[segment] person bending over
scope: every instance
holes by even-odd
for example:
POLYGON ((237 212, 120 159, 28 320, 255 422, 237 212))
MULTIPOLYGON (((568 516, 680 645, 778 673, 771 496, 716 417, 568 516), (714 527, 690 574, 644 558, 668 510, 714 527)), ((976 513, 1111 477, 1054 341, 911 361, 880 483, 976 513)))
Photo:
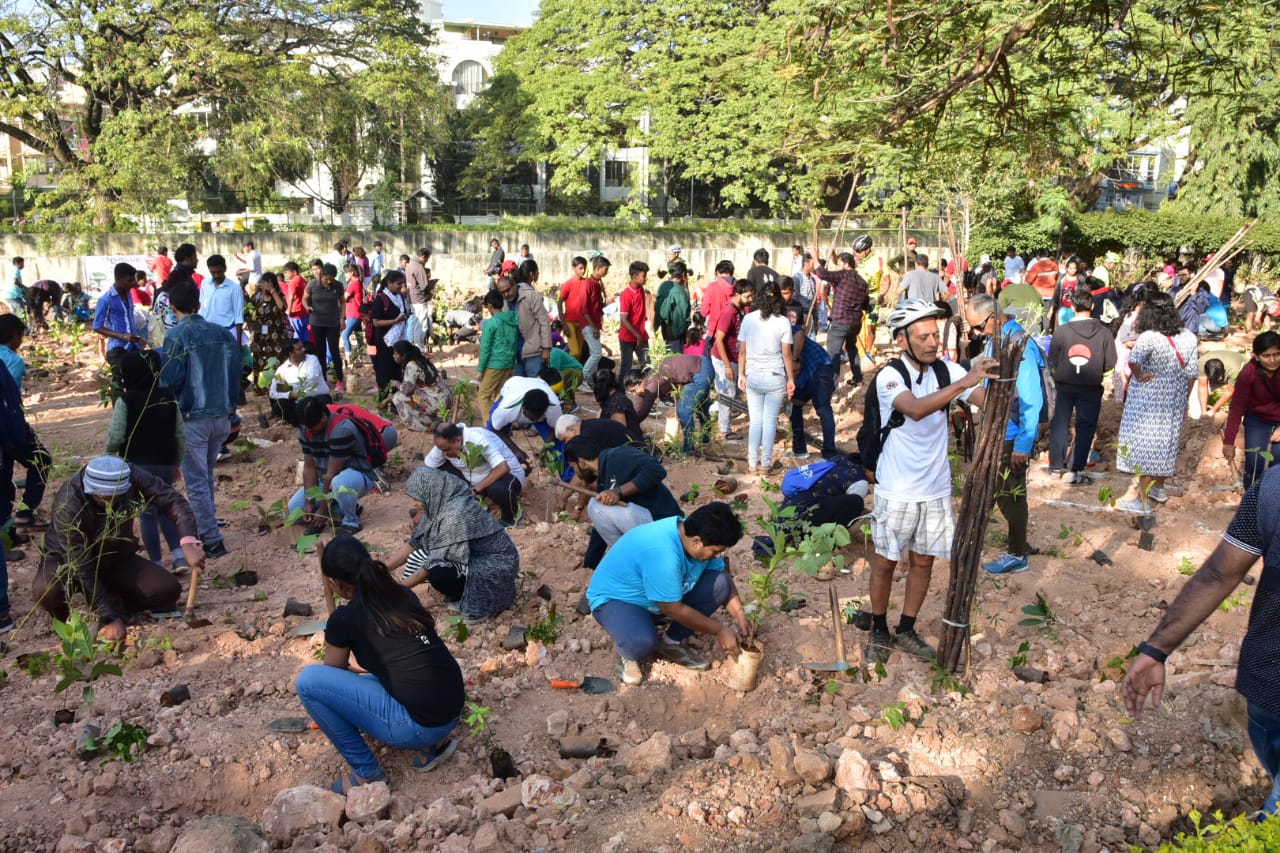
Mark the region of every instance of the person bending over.
POLYGON ((707 670, 709 661, 695 656, 684 643, 695 632, 714 636, 727 657, 735 657, 749 629, 742 604, 722 554, 740 540, 744 529, 726 502, 713 502, 694 511, 687 519, 671 517, 636 527, 627 532, 595 571, 586 594, 593 618, 611 635, 620 657, 619 674, 624 684, 639 685, 644 679, 641 663, 655 653, 660 658, 694 670, 707 670), (732 627, 710 617, 723 606, 733 621, 732 627), (660 635, 655 629, 655 617, 662 615, 672 622, 660 635))
POLYGON ((475 495, 464 480, 439 469, 423 467, 410 476, 406 491, 422 508, 408 544, 387 559, 388 569, 405 567, 398 581, 409 588, 427 582, 468 619, 481 620, 501 613, 514 603, 520 557, 504 527, 475 500, 475 495))
POLYGON ((419 772, 430 771, 455 751, 456 742, 450 735, 457 726, 466 696, 460 667, 436 631, 434 620, 411 591, 395 582, 383 564, 374 560, 356 537, 340 537, 323 550, 321 569, 338 595, 348 600, 330 615, 325 630, 325 662, 302 669, 295 690, 305 709, 350 766, 352 771, 332 784, 331 790, 342 794, 357 786, 386 780, 386 775, 363 736, 396 748, 418 750, 411 764, 419 772))

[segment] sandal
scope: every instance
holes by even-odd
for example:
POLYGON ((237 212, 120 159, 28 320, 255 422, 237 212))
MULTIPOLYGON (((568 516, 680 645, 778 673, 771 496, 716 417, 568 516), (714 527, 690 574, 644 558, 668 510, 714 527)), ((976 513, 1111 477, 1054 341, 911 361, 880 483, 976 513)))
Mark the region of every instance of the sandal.
POLYGON ((435 769, 441 763, 454 753, 457 746, 457 739, 451 738, 442 746, 424 749, 413 758, 412 765, 416 771, 425 773, 435 769))
POLYGON ((380 769, 377 773, 369 777, 360 777, 353 771, 334 781, 330 787, 331 791, 338 794, 345 795, 353 788, 378 782, 386 782, 385 772, 380 769))

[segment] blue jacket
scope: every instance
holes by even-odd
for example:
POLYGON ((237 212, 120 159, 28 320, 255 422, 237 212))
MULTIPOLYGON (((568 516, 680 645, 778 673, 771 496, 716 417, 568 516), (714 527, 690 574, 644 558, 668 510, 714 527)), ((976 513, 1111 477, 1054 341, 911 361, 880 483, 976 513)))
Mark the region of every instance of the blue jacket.
MULTIPOLYGON (((1040 372, 1041 367, 1045 364, 1045 355, 1034 337, 1029 337, 1020 363, 1016 380, 1016 408, 1006 430, 1005 440, 1013 440, 1015 453, 1031 454, 1038 435, 1040 416, 1044 403, 1040 372)), ((1026 336, 1026 330, 1014 319, 1006 319, 999 336, 994 336, 987 346, 986 356, 992 355, 995 340, 1015 336, 1026 336)))
POLYGON ((212 324, 199 315, 189 315, 166 333, 162 354, 163 364, 160 382, 173 390, 185 421, 225 416, 234 413, 238 401, 242 371, 240 347, 226 329, 212 324))

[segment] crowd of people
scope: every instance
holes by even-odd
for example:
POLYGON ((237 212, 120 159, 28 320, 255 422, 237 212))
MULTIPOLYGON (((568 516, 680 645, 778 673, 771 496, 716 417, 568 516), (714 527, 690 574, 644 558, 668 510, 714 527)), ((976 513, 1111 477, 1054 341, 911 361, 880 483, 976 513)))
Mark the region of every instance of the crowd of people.
MULTIPOLYGON (((901 253, 885 259, 864 234, 845 253, 793 246, 787 275, 760 248, 742 277, 727 258, 700 280, 672 245, 654 288, 648 263, 632 260, 614 293, 606 285, 613 264, 600 252, 574 258, 565 283, 546 288, 528 245, 511 261, 494 238, 479 296, 444 305, 424 247, 391 262, 378 242, 371 253, 339 241, 332 256, 268 271, 249 240, 233 276, 224 257, 212 254, 199 274, 196 246, 158 247, 149 271, 119 263, 90 320, 117 392, 105 451, 61 484, 48 518, 40 516, 50 455, 23 414, 23 335, 43 326, 52 288, 24 285, 19 258, 0 320, 0 508, 11 549, 44 532, 34 598, 54 618, 64 618, 76 593, 98 614, 101 636, 118 641, 131 615, 176 609, 183 572, 224 553, 212 473, 249 395, 264 394, 272 415, 296 429, 303 483, 287 504, 300 532, 335 531, 321 563, 345 604, 329 622, 324 665, 303 671, 298 696, 353 769, 334 790, 385 778, 359 734, 421 751, 413 766, 429 770, 452 751, 462 693, 459 671, 414 588, 424 584, 470 621, 490 619, 514 605, 521 558, 508 532, 519 524, 530 475, 538 465, 577 487, 590 526, 581 564, 592 572, 580 606, 613 639, 623 683, 641 684, 651 657, 701 671, 710 663, 687 644, 692 633, 711 635, 726 654, 736 654, 748 627, 725 553, 744 536, 743 524, 727 504, 714 501, 686 515, 666 485, 671 453, 741 455, 750 474, 771 477, 808 462, 817 444, 810 497, 787 493, 809 523, 854 523, 870 500, 869 608, 856 622, 869 633, 865 658, 884 665, 895 651, 930 661, 936 653, 917 628, 936 558, 949 559, 954 531, 951 430, 982 407, 1002 340, 1026 338, 1005 438, 996 504, 1008 527, 1007 546, 982 567, 994 575, 1030 568, 1028 474, 1038 450, 1048 451, 1042 471, 1072 486, 1087 486, 1104 451, 1134 480, 1115 508, 1148 515, 1168 499, 1181 454, 1183 422, 1226 411, 1221 453, 1234 468, 1242 435, 1244 503, 1226 542, 1252 557, 1272 547, 1260 515, 1277 479, 1263 475, 1280 448, 1280 334, 1269 330, 1277 299, 1256 284, 1245 291, 1242 308, 1249 353, 1228 346, 1234 265, 1177 260, 1129 285, 1121 281, 1120 256, 1107 254, 1095 266, 1072 254, 1021 256, 1012 246, 1004 259, 930 258, 911 237, 901 253), (413 530, 402 546, 380 562, 360 543, 364 497, 390 488, 381 470, 403 429, 429 434, 431 446, 405 487, 416 506, 413 530), (457 423, 450 380, 431 358, 441 347, 478 337, 475 362, 452 379, 472 384, 479 411, 457 423), (1115 448, 1093 446, 1107 388, 1123 408, 1115 448), (862 422, 856 441, 837 430, 836 409, 852 410, 862 395, 862 422), (905 562, 906 584, 897 625, 887 624, 893 577, 905 562), (673 408, 678 432, 645 429, 649 417, 673 408), (779 416, 786 416, 790 447, 777 454, 779 416), (13 484, 16 465, 27 473, 21 504, 13 484), (370 409, 351 400, 357 385, 369 389, 370 409), (352 652, 369 674, 348 678, 352 652), (131 529, 140 511, 143 558, 131 529), (520 435, 537 435, 532 455, 520 435)), ((1190 631, 1185 620, 1154 635, 1149 657, 1160 662, 1190 631)), ((1125 684, 1133 704, 1155 684, 1156 672, 1145 662, 1125 684)), ((0 633, 12 629, 5 582, 0 585, 0 633)), ((1183 608, 1196 617, 1221 583, 1183 608)))

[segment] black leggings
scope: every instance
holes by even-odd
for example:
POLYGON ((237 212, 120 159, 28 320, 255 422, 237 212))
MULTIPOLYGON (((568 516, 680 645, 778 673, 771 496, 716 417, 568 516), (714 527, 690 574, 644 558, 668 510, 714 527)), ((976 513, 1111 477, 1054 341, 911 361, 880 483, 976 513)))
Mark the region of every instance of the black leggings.
POLYGON ((337 382, 344 382, 344 373, 340 342, 341 327, 317 326, 313 324, 311 329, 317 357, 323 367, 326 363, 327 358, 332 361, 337 382))
POLYGON ((462 597, 466 582, 466 576, 459 572, 457 568, 450 564, 438 564, 428 569, 428 580, 432 587, 442 594, 447 600, 458 601, 462 597))

